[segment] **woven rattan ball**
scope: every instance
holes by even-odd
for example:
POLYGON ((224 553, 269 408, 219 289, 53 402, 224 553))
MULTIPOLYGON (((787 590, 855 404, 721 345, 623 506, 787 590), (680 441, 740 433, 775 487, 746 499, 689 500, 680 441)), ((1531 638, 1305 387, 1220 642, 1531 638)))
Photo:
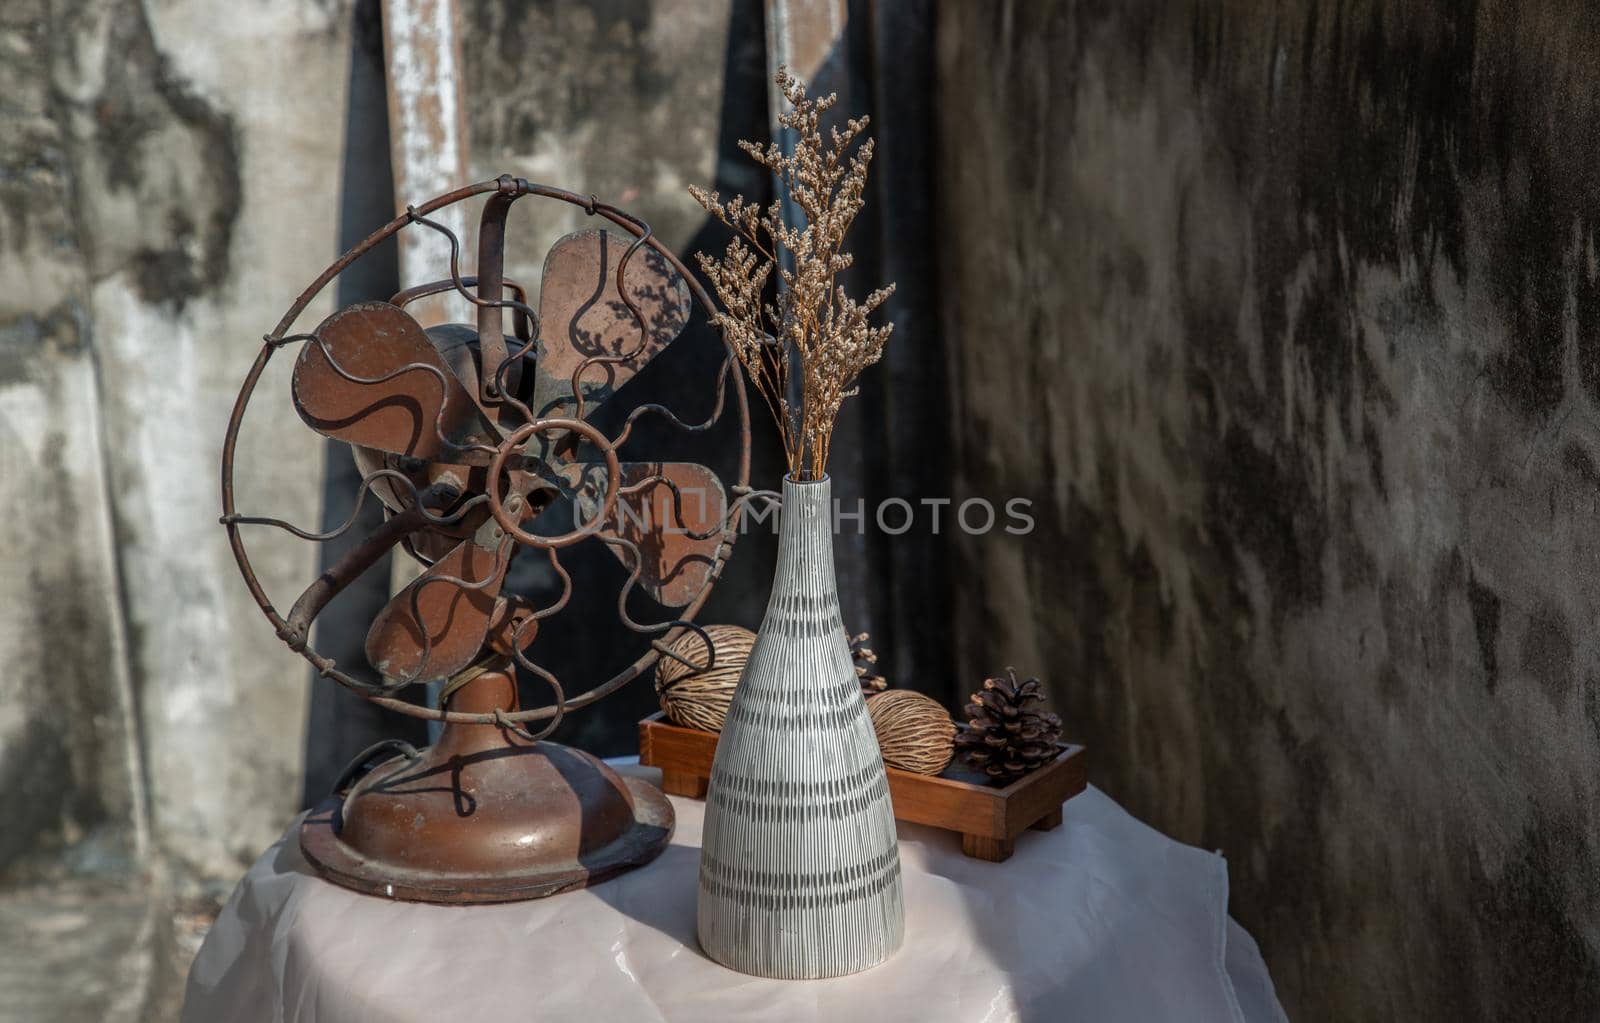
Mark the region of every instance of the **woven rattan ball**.
MULTIPOLYGON (((709 625, 704 628, 715 649, 714 662, 709 670, 697 671, 674 657, 662 655, 656 664, 656 688, 661 707, 667 718, 678 725, 718 733, 722 728, 736 687, 755 639, 754 633, 742 627, 730 625, 709 625)), ((686 632, 669 646, 672 651, 693 664, 707 664, 706 644, 696 632, 686 632)))
POLYGON ((938 702, 922 694, 908 690, 889 690, 871 696, 866 703, 885 763, 891 766, 924 775, 938 775, 952 759, 956 727, 950 716, 938 702))

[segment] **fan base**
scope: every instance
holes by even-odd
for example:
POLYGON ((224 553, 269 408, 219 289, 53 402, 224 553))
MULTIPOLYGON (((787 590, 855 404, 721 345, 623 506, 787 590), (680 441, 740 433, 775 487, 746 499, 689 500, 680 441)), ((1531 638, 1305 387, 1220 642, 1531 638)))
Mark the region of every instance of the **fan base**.
MULTIPOLYGON (((590 754, 549 742, 530 743, 496 726, 446 724, 437 744, 415 759, 396 758, 378 766, 344 795, 330 797, 308 814, 299 830, 302 852, 324 878, 355 891, 408 901, 457 904, 503 902, 539 898, 591 885, 652 860, 666 846, 675 825, 671 805, 658 789, 637 778, 624 778, 590 754)), ((450 700, 451 710, 515 709, 515 686, 506 672, 487 672, 463 686, 450 700)))

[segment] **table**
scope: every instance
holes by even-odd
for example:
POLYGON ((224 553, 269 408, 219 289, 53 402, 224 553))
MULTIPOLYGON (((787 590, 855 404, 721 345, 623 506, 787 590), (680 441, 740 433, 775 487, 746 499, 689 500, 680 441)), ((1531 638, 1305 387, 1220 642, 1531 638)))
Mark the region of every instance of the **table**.
MULTIPOLYGON (((703 956, 694 939, 695 897, 703 803, 673 797, 678 826, 671 846, 652 864, 596 887, 533 902, 467 907, 397 903, 352 892, 320 880, 298 852, 297 823, 250 868, 224 907, 190 970, 183 1019, 187 1023, 345 1023, 477 1020, 580 1019, 585 1023, 736 1020, 921 1021, 1096 1020, 1285 1021, 1254 940, 1226 914, 1228 879, 1224 858, 1173 841, 1139 822, 1093 786, 1067 803, 1061 828, 1023 835, 1010 862, 998 864, 963 857, 956 835, 902 822, 899 833, 907 909, 907 943, 891 961, 856 976, 814 981, 773 981, 736 974, 703 956)), ((618 769, 652 776, 656 772, 633 765, 618 769)))

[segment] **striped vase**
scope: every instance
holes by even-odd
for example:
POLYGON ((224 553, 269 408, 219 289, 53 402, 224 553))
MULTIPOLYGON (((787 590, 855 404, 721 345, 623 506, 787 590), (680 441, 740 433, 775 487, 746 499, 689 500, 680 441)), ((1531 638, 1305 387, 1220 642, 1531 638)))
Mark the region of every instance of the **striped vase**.
POLYGON ((705 953, 730 968, 763 977, 795 979, 845 975, 872 967, 890 956, 903 940, 904 918, 897 838, 881 755, 856 677, 839 611, 832 553, 832 505, 829 479, 812 482, 785 480, 777 571, 767 611, 721 732, 707 793, 698 898, 698 935, 705 953))

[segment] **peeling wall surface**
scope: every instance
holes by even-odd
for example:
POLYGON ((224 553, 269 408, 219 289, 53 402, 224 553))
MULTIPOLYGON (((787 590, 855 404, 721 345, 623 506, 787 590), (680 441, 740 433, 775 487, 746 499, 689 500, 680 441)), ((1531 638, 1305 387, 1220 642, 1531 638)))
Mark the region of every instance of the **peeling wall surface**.
MULTIPOLYGON (((19 0, 0 10, 0 108, 0 531, 6 552, 0 585, 0 787, 7 791, 7 825, 0 829, 0 876, 29 870, 69 843, 85 868, 125 871, 150 847, 197 877, 230 878, 278 833, 297 805, 306 676, 281 648, 240 583, 217 518, 220 445, 228 411, 253 354, 309 271, 333 256, 349 15, 340 5, 311 1, 230 8, 227 18, 205 3, 93 0, 64 4, 19 0)), ((238 453, 240 506, 314 524, 320 496, 320 445, 282 400, 253 407, 238 453)), ((314 551, 262 537, 257 562, 272 596, 291 597, 313 573, 314 551)), ((283 381, 269 372, 265 393, 283 395, 283 381)))
MULTIPOLYGON (((730 22, 729 0, 619 0, 595 5, 537 0, 461 0, 468 70, 468 129, 473 177, 484 180, 503 173, 599 196, 645 218, 659 239, 681 254, 707 217, 687 192, 687 184, 712 181, 716 174, 730 22)), ((536 290, 545 250, 566 232, 600 226, 577 208, 529 199, 512 209, 506 270, 536 290)))
POLYGON ((944 277, 963 493, 1031 496, 1039 525, 1033 536, 964 541, 961 658, 968 676, 1007 660, 1046 676, 1073 735, 1092 746, 1095 780, 1139 816, 1185 841, 1226 852, 1234 913, 1258 939, 1293 1019, 1593 1018, 1600 1013, 1600 769, 1600 557, 1594 528, 1600 492, 1600 165, 1596 161, 1600 10, 1580 3, 1193 3, 944 4, 938 26, 941 204, 949 245, 944 277))

